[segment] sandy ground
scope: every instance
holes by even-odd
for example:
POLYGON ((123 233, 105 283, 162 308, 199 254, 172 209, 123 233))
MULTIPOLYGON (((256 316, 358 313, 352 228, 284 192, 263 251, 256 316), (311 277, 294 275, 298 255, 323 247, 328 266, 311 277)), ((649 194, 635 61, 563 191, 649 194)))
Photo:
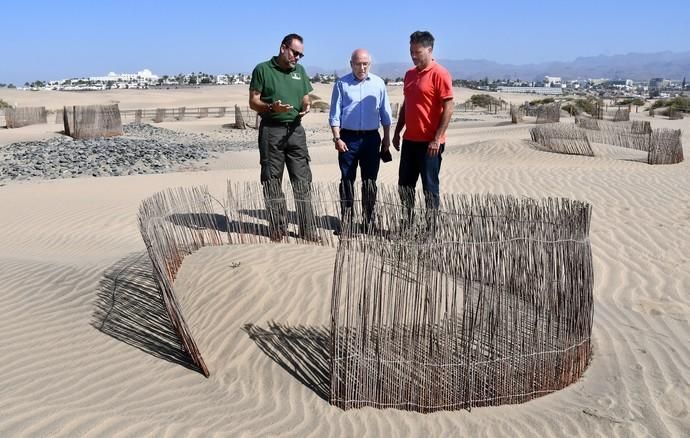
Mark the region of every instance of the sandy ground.
MULTIPOLYGON (((304 385, 264 353, 243 329, 247 323, 266 328, 268 323, 319 326, 328 325, 334 250, 310 246, 262 245, 205 249, 185 259, 175 289, 212 373, 208 379, 166 356, 164 335, 154 345, 139 336, 152 328, 145 318, 127 334, 100 329, 95 312, 130 294, 156 294, 135 217, 140 200, 167 187, 204 184, 221 197, 228 177, 237 181, 258 180, 258 153, 253 150, 223 154, 204 172, 8 183, 0 188, 0 306, 0 436, 474 436, 690 436, 690 161, 670 166, 647 166, 639 153, 600 145, 594 157, 558 155, 536 150, 529 142, 528 124, 510 125, 492 115, 459 112, 449 130, 441 177, 443 192, 502 193, 533 197, 561 196, 588 201, 593 205, 591 237, 595 273, 594 358, 583 379, 563 390, 524 404, 425 415, 390 409, 341 410, 329 405, 317 389, 304 385)), ((247 87, 232 86, 184 90, 130 91, 79 93, 0 91, 0 99, 22 105, 44 105, 52 110, 70 104, 118 102, 123 109, 188 106, 246 105, 247 87)), ((312 113, 306 121, 315 180, 329 182, 338 179, 337 163, 324 114, 312 113)), ((161 123, 166 128, 206 133, 230 140, 255 133, 238 133, 223 127, 231 118, 161 123)), ((62 127, 52 124, 0 131, 0 144, 57 135, 62 127)), ((690 157, 690 120, 671 121, 655 118, 652 126, 682 128, 686 159, 690 157)), ((380 181, 396 184, 398 156, 382 167, 380 181)), ((330 86, 318 86, 314 93, 328 100, 330 86)), ((461 102, 473 94, 470 90, 455 90, 461 102)), ((392 101, 401 100, 401 88, 391 89, 392 101)))

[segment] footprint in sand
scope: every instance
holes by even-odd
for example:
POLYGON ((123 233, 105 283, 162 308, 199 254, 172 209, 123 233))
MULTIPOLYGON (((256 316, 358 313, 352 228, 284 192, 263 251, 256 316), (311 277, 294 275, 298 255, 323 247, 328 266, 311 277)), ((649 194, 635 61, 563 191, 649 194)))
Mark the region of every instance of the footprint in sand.
POLYGON ((658 399, 659 405, 667 415, 678 418, 680 418, 688 416, 688 407, 686 402, 690 397, 690 385, 686 385, 683 389, 682 385, 677 386, 668 386, 662 395, 658 399))
POLYGON ((683 322, 688 322, 688 315, 690 315, 690 309, 685 309, 685 306, 680 303, 668 301, 666 302, 660 302, 648 300, 638 300, 634 305, 634 310, 640 313, 648 314, 652 316, 659 316, 666 317, 683 322))
POLYGON ((596 401, 599 406, 605 409, 611 409, 615 407, 617 403, 615 399, 611 397, 607 396, 603 396, 605 397, 598 398, 596 401))

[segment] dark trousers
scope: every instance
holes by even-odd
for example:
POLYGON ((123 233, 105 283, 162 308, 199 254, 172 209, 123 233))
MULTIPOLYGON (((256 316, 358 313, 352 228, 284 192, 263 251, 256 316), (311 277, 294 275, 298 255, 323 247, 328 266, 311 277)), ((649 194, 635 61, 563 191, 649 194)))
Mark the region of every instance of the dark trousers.
POLYGON ((345 130, 341 130, 341 138, 347 145, 348 151, 339 153, 338 158, 341 175, 340 189, 341 211, 343 217, 353 209, 354 185, 358 165, 361 170, 362 190, 362 211, 365 224, 373 221, 373 213, 377 195, 376 182, 380 164, 379 157, 379 151, 381 143, 381 137, 377 130, 361 132, 345 130))
POLYGON ((427 155, 429 142, 415 142, 407 140, 403 140, 402 145, 399 172, 399 178, 398 183, 401 200, 408 216, 411 216, 415 201, 415 188, 420 175, 422 180, 422 185, 425 197, 425 203, 427 210, 438 210, 440 205, 439 175, 442 161, 442 153, 445 147, 445 143, 440 145, 439 154, 433 157, 427 155))
POLYGON ((311 236, 316 232, 311 201, 311 188, 312 176, 309 164, 310 158, 307 147, 304 128, 300 125, 284 125, 278 126, 268 125, 262 122, 259 129, 259 136, 258 140, 260 156, 261 174, 260 178, 263 186, 265 202, 269 217, 269 226, 271 234, 287 234, 287 208, 284 194, 282 190, 282 180, 285 167, 287 168, 295 199, 300 234, 304 236, 311 236))

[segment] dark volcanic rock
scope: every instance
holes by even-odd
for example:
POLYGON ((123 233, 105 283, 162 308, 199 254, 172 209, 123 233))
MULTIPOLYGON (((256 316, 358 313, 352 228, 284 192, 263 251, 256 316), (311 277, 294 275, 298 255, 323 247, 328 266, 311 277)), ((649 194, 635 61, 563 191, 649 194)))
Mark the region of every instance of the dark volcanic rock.
POLYGON ((34 178, 52 179, 85 176, 112 176, 169 172, 194 166, 203 166, 214 152, 255 148, 257 142, 231 143, 227 141, 214 140, 204 134, 187 134, 148 125, 129 124, 123 127, 125 136, 84 140, 74 140, 70 137, 60 137, 42 141, 18 142, 0 148, 0 180, 20 180, 34 178))

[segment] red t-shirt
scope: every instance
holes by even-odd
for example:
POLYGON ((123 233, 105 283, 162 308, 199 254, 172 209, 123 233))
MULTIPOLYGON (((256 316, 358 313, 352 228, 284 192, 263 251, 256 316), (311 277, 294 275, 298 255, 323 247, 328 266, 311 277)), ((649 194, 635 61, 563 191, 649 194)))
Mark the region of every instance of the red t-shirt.
MULTIPOLYGON (((452 81, 450 73, 443 67, 432 60, 430 65, 421 71, 414 67, 406 72, 404 80, 405 130, 403 138, 410 141, 423 142, 429 142, 434 139, 443 111, 443 101, 453 98, 452 81)), ((440 139, 440 143, 445 143, 445 136, 440 139)))

